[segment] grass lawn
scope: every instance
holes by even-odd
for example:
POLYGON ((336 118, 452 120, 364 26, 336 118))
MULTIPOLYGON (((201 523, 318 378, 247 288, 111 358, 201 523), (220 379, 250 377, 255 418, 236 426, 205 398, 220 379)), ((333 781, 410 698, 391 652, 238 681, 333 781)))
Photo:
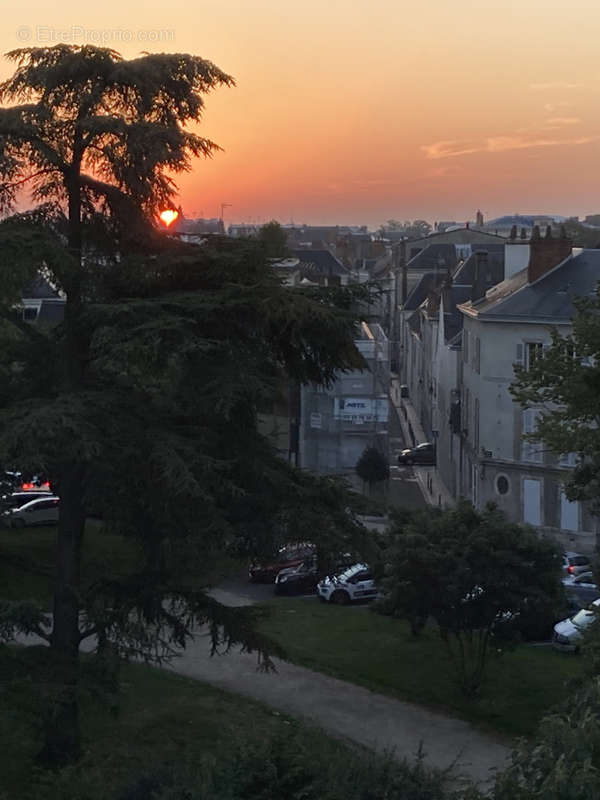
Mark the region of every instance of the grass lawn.
POLYGON ((438 709, 470 721, 479 726, 511 737, 531 734, 544 713, 567 695, 567 682, 580 675, 579 657, 555 652, 548 647, 521 646, 491 661, 481 699, 465 699, 453 683, 452 667, 443 644, 434 628, 427 629, 417 638, 413 637, 404 622, 372 613, 367 606, 343 607, 322 604, 313 598, 287 599, 283 598, 268 604, 269 614, 260 624, 261 630, 283 645, 290 661, 366 687, 375 691, 438 709))
POLYGON ((310 747, 333 750, 349 757, 346 746, 334 741, 318 730, 308 727, 252 701, 211 688, 200 682, 141 665, 129 665, 123 669, 119 712, 116 717, 108 712, 106 706, 84 695, 82 707, 82 728, 85 752, 81 761, 63 775, 55 778, 33 767, 33 756, 40 748, 39 709, 32 688, 31 675, 40 676, 44 648, 11 648, 4 646, 0 648, 0 733, 3 744, 0 750, 0 797, 4 800, 64 800, 119 797, 125 786, 131 786, 140 776, 149 775, 172 763, 198 764, 200 757, 218 756, 231 751, 233 743, 243 739, 258 742, 296 732, 305 737, 310 747))
MULTIPOLYGON (((0 596, 8 600, 25 599, 34 599, 49 606, 52 597, 55 560, 56 528, 49 526, 21 529, 0 528, 0 596)), ((117 577, 136 572, 140 568, 139 551, 135 541, 106 532, 98 521, 88 519, 84 541, 82 567, 82 581, 84 585, 103 576, 117 577)), ((189 585, 198 588, 217 583, 229 574, 239 571, 241 562, 225 557, 210 566, 208 573, 201 573, 197 568, 181 578, 189 585)))

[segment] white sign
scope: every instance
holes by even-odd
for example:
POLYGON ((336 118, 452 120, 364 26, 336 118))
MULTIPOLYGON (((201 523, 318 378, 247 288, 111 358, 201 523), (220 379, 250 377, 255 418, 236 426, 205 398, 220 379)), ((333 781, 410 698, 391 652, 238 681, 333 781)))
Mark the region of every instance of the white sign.
POLYGON ((353 424, 362 424, 370 422, 388 422, 388 397, 342 398, 335 397, 334 400, 334 419, 336 419, 353 424))
POLYGON ((310 413, 310 428, 321 429, 322 425, 322 417, 320 413, 310 413))

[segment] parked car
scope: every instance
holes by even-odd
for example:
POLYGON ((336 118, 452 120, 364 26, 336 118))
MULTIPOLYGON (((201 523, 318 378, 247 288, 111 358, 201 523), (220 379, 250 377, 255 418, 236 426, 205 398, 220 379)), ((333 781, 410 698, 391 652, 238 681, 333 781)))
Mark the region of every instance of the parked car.
POLYGON ((319 580, 316 561, 314 556, 304 560, 301 564, 294 567, 289 567, 282 570, 278 573, 275 579, 275 594, 282 595, 287 595, 309 593, 313 593, 319 580))
POLYGON ((581 573, 591 571, 591 565, 589 557, 572 551, 566 551, 563 555, 563 568, 564 576, 575 576, 581 573))
POLYGON ((32 500, 42 498, 48 498, 53 496, 51 492, 46 490, 26 491, 15 492, 8 494, 4 494, 0 499, 0 508, 4 510, 12 508, 17 508, 32 500))
POLYGON ((425 465, 434 466, 436 463, 436 458, 435 445, 431 443, 420 443, 415 447, 402 450, 398 456, 397 460, 399 465, 425 465))
POLYGON ((337 576, 327 576, 317 584, 317 595, 321 601, 344 605, 354 601, 374 599, 379 592, 368 565, 358 563, 352 566, 337 576))
MULTIPOLYGON (((278 573, 275 580, 275 594, 280 595, 309 594, 314 592, 320 579, 326 576, 318 573, 317 555, 312 555, 297 566, 285 568, 278 573)), ((355 558, 349 555, 339 557, 333 571, 340 572, 355 562, 355 558)))
POLYGON ((296 567, 302 564, 304 560, 314 554, 315 548, 315 544, 304 542, 302 543, 290 543, 281 548, 274 559, 261 563, 254 563, 249 566, 249 580, 253 582, 268 583, 273 583, 278 575, 283 569, 296 567))
POLYGON ((552 642, 554 648, 567 652, 576 652, 579 648, 585 629, 588 628, 597 617, 597 614, 591 609, 600 607, 600 597, 587 608, 582 608, 573 616, 557 623, 554 627, 552 642))
POLYGON ((59 511, 59 498, 55 496, 51 495, 48 497, 38 498, 27 502, 19 506, 7 510, 3 512, 2 516, 4 523, 13 528, 22 528, 26 526, 41 525, 52 525, 58 523, 59 511))
POLYGON ((594 577, 592 572, 583 572, 577 575, 563 578, 563 584, 568 597, 573 598, 577 603, 579 607, 584 608, 600 596, 600 591, 595 582, 594 577))

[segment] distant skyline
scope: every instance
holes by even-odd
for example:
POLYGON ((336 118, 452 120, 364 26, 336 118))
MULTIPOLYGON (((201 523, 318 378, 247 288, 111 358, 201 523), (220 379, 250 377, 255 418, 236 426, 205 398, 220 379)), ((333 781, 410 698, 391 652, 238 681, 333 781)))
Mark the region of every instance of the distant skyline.
MULTIPOLYGON (((487 2, 434 0, 409 6, 394 0, 318 0, 208 0, 200 4, 104 0, 103 4, 85 5, 66 0, 57 8, 41 0, 25 0, 5 7, 0 43, 2 53, 21 46, 45 46, 60 42, 107 44, 131 59, 145 51, 190 52, 209 59, 236 78, 237 88, 219 90, 207 98, 202 133, 225 148, 209 162, 195 161, 193 172, 179 177, 180 202, 189 216, 217 217, 224 202, 227 221, 276 218, 283 222, 378 225, 390 218, 472 219, 478 207, 487 218, 513 213, 556 213, 581 216, 600 211, 600 61, 597 54, 600 8, 596 0, 574 0, 567 6, 554 0, 487 2)), ((0 64, 0 79, 10 75, 14 66, 4 59, 0 64)))

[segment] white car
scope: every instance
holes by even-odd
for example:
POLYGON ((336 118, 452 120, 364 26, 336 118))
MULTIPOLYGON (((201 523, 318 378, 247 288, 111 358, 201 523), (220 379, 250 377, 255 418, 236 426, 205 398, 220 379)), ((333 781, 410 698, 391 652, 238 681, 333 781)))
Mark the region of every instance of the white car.
POLYGON ((49 496, 30 500, 16 507, 4 511, 2 516, 4 523, 10 527, 17 528, 22 528, 26 526, 43 525, 52 525, 57 524, 59 516, 59 498, 55 496, 51 495, 49 496))
POLYGON ((577 651, 586 628, 590 626, 595 619, 599 616, 591 610, 592 607, 600 608, 600 598, 598 598, 586 609, 581 609, 572 617, 559 622, 554 627, 554 631, 552 639, 552 645, 557 649, 567 652, 573 652, 577 651))
POLYGON ((378 590, 368 565, 359 563, 352 566, 337 576, 329 576, 320 581, 317 586, 317 595, 321 601, 339 604, 348 604, 353 601, 373 599, 377 596, 378 590))

